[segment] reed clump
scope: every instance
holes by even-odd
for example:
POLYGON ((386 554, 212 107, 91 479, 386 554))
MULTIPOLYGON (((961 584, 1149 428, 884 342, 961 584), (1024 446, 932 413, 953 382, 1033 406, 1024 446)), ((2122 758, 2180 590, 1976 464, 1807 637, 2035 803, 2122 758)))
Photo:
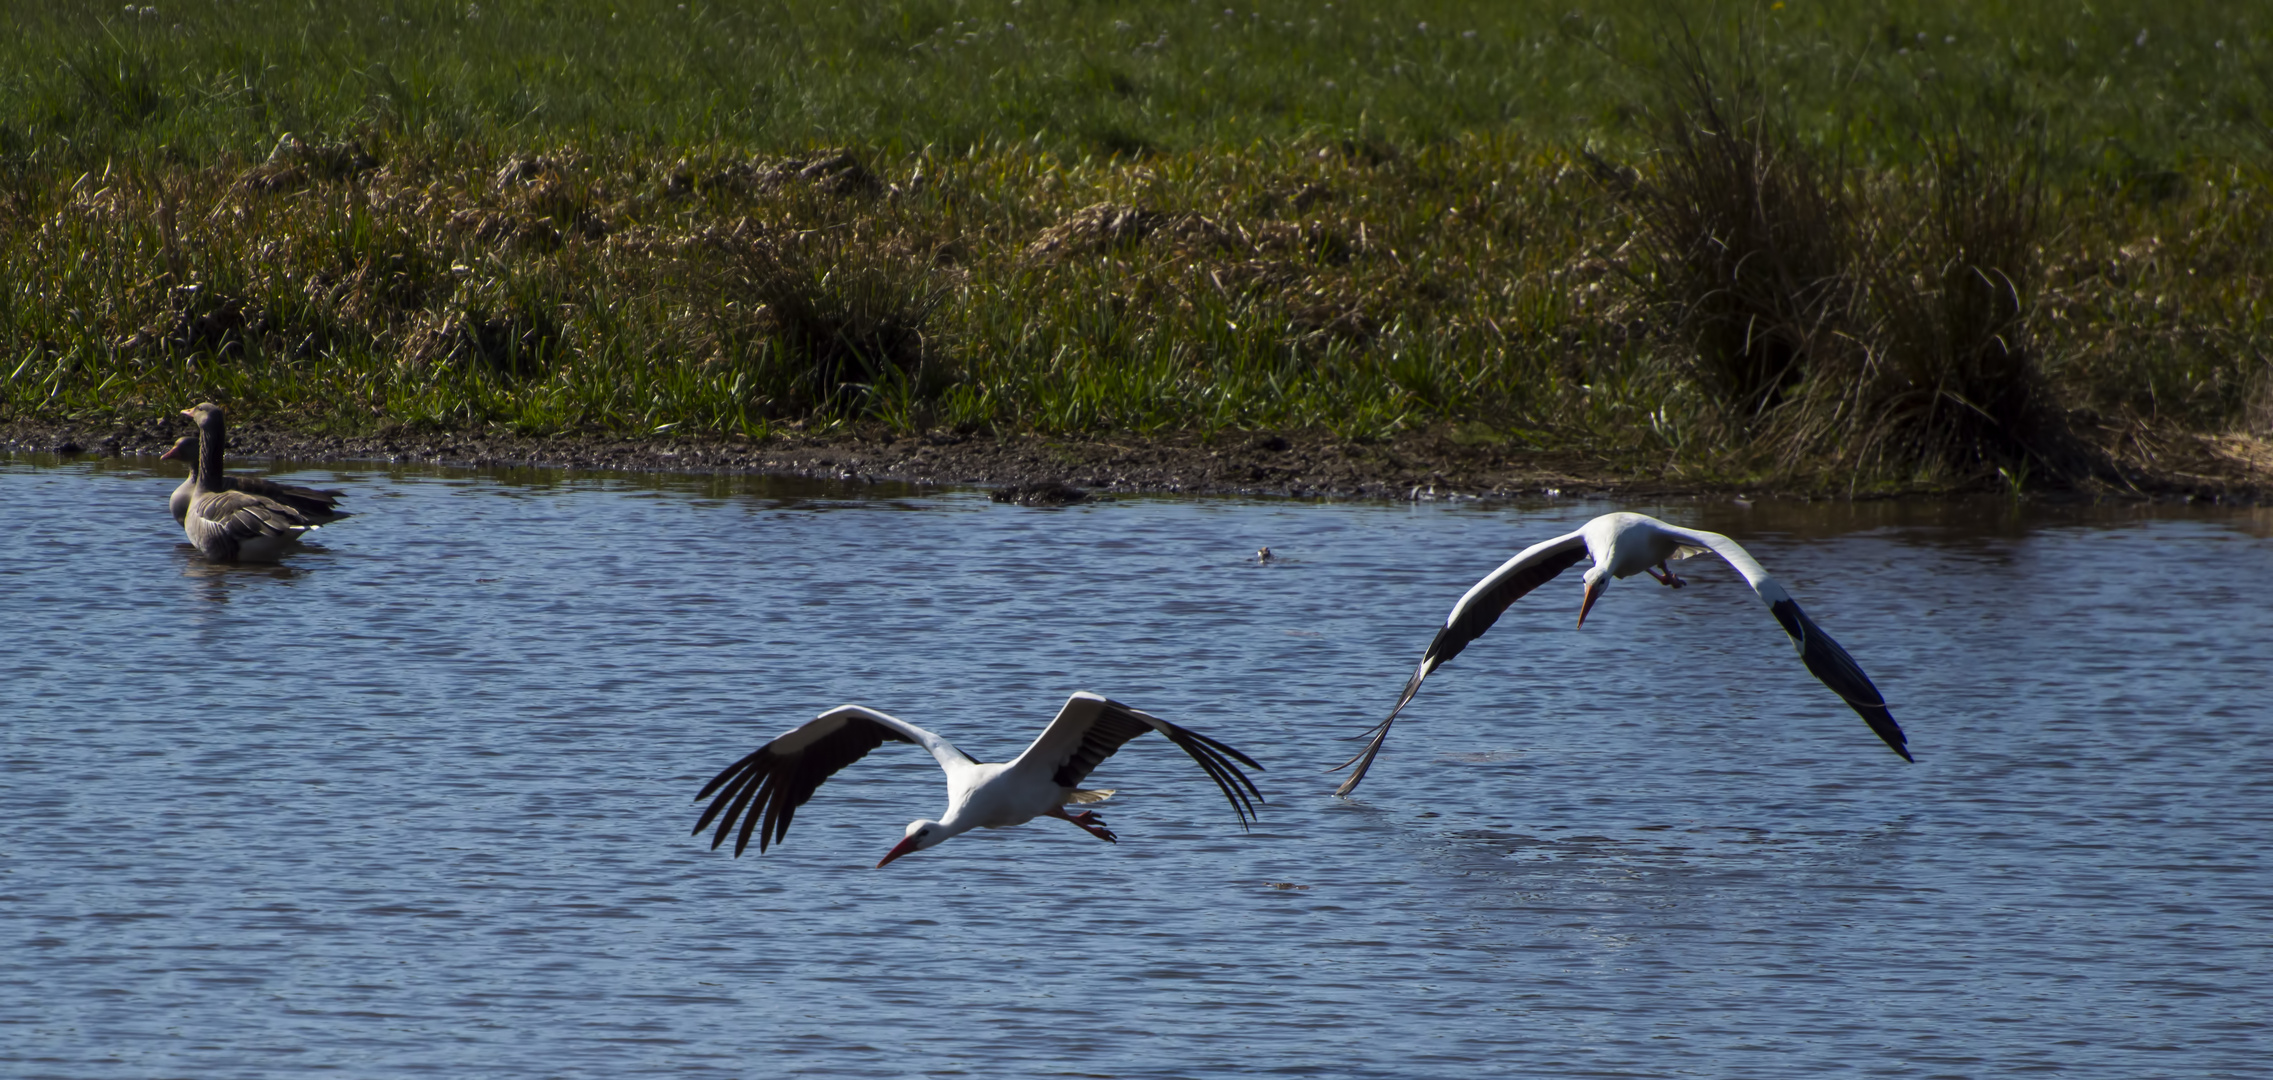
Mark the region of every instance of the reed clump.
POLYGON ((1749 71, 1726 80, 1692 39, 1677 45, 1653 126, 1656 144, 1647 156, 1647 171, 1614 168, 1597 157, 1594 171, 1634 216, 1637 236, 1651 257, 1647 285, 1670 327, 1686 344, 1691 376, 1725 412, 1724 423, 1745 430, 1786 402, 1788 392, 1820 366, 1857 300, 1855 210, 1835 163, 1823 163, 1794 137, 1749 71))
POLYGON ((887 396, 918 402, 934 401, 943 384, 942 360, 925 334, 925 326, 949 294, 948 276, 927 267, 921 253, 896 249, 893 241, 864 236, 856 224, 844 229, 775 230, 775 235, 752 237, 731 233, 715 240, 724 307, 714 316, 714 329, 722 354, 765 357, 771 394, 766 404, 776 415, 854 416, 879 412, 887 396))
POLYGON ((1774 472, 1950 478, 2042 476, 2065 483, 2126 482, 2111 455, 2076 432, 2040 354, 2048 209, 2041 150, 2026 136, 1990 144, 1957 128, 1920 134, 1921 157, 1894 167, 1853 167, 1800 139, 1743 49, 1720 69, 1691 38, 1674 49, 1645 169, 1618 168, 1594 156, 1593 174, 1631 215, 1643 255, 1635 278, 1704 399, 1699 417, 1733 458, 1772 461, 1774 472))
POLYGON ((2107 465, 2073 435, 2043 370, 2031 326, 2042 306, 2040 254, 2045 238, 2040 167, 2024 152, 1997 153, 1954 138, 1934 146, 1926 164, 1906 171, 1907 189, 1876 222, 1858 274, 1864 293, 1861 328, 1865 365, 1850 377, 1864 383, 1854 398, 1861 410, 1843 444, 1846 455, 1965 475, 1997 469, 2010 476, 2035 468, 2072 481, 2107 471, 2107 465))

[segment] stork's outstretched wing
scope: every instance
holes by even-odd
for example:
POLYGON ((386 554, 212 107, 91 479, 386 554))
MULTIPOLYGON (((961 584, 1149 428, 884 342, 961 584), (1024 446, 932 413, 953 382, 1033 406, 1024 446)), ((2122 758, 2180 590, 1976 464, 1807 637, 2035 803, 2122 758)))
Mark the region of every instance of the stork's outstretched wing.
POLYGON ((938 735, 865 706, 841 705, 778 737, 718 773, 694 797, 698 800, 715 797, 692 829, 698 835, 716 819, 718 823, 711 847, 716 850, 741 819, 734 852, 738 858, 756 831, 761 852, 785 836, 796 809, 807 803, 824 781, 889 740, 923 745, 946 770, 973 762, 938 735))
POLYGON ((1263 768, 1238 750, 1206 736, 1084 690, 1071 696, 1051 724, 1008 768, 1046 770, 1054 782, 1067 789, 1076 788, 1097 765, 1131 739, 1156 730, 1196 760, 1220 788, 1246 828, 1254 815, 1254 803, 1265 801, 1256 787, 1232 760, 1258 770, 1263 768))
POLYGON ((1783 587, 1735 541, 1722 534, 1664 526, 1664 530, 1715 553, 1741 573, 1786 632, 1809 671, 1844 700, 1888 746, 1907 761, 1915 760, 1906 747, 1906 735, 1893 717, 1883 697, 1852 657, 1833 639, 1812 621, 1783 587))
POLYGON ((1388 718, 1365 734, 1373 736, 1364 750, 1334 770, 1356 765, 1356 769, 1337 789, 1336 795, 1347 795, 1362 781, 1396 717, 1412 699, 1427 676, 1489 630, 1513 602, 1588 557, 1582 529, 1526 548, 1469 589, 1456 603, 1408 681, 1388 718))

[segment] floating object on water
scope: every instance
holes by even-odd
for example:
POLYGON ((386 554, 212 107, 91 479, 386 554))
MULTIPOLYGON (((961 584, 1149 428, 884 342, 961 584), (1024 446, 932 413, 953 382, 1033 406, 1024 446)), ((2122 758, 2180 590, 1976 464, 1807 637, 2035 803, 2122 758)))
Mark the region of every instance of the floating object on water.
POLYGON ((1274 560, 1275 557, 1268 546, 1259 547, 1257 554, 1257 561, 1260 563, 1268 563, 1274 560))
POLYGON ((1090 501, 1091 497, 1088 492, 1057 480, 1043 480, 997 488, 989 494, 992 501, 1028 506, 1064 506, 1090 501))
POLYGON ((879 868, 908 853, 928 849, 971 829, 1016 826, 1043 815, 1066 820, 1107 842, 1118 840, 1092 810, 1069 815, 1064 805, 1101 802, 1114 792, 1078 787, 1092 769, 1130 740, 1156 730, 1196 760, 1221 789, 1246 828, 1262 795, 1233 761, 1262 769, 1241 752, 1210 738, 1092 693, 1073 693, 1048 727, 1018 758, 1008 763, 979 763, 936 734, 862 705, 842 705, 776 738, 720 772, 701 789, 696 800, 715 797, 693 828, 697 835, 717 820, 713 851, 741 824, 734 850, 738 858, 755 832, 761 852, 784 837, 794 814, 827 779, 887 741, 915 743, 930 752, 946 774, 948 805, 942 819, 919 819, 907 825, 904 838, 877 864, 879 868))
POLYGON ((1745 550, 1725 535, 1680 528, 1641 514, 1615 513, 1594 518, 1579 530, 1526 548, 1473 586, 1458 600, 1403 690, 1389 717, 1365 734, 1373 736, 1365 749, 1338 768, 1357 767, 1336 791, 1345 796, 1361 782, 1398 715, 1413 698, 1425 678, 1486 632, 1512 603, 1590 555, 1595 562, 1584 574, 1585 587, 1578 626, 1612 579, 1646 572, 1664 585, 1678 589, 1686 584, 1665 563, 1711 551, 1740 572, 1786 632, 1810 672, 1847 702, 1881 739, 1906 761, 1914 760, 1906 747, 1906 738, 1879 692, 1849 654, 1815 624, 1783 588, 1745 550))
MULTIPOLYGON (((223 473, 215 485, 218 490, 241 491, 275 501, 291 507, 318 527, 353 514, 337 509, 335 503, 345 495, 339 491, 280 484, 261 476, 231 475, 223 473)), ((178 438, 173 446, 160 455, 160 460, 181 460, 190 463, 191 472, 169 497, 169 510, 178 524, 183 523, 196 479, 200 435, 189 435, 178 438)))
POLYGON ((181 412, 195 420, 201 433, 182 520, 186 537, 208 558, 218 561, 275 561, 317 523, 283 502, 247 491, 228 489, 222 467, 226 423, 221 406, 203 403, 181 412))

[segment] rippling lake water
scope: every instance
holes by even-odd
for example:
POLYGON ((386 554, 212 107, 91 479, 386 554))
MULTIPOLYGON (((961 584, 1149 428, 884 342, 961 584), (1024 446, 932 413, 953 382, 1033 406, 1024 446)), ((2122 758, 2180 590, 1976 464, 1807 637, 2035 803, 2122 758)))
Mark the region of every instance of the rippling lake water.
POLYGON ((178 471, 0 457, 0 807, 0 1074, 15 1077, 1099 1076, 2256 1076, 2273 1050, 2273 740, 2273 514, 2262 510, 1696 503, 1364 504, 1132 499, 1053 511, 990 504, 982 494, 755 479, 317 467, 294 481, 346 488, 356 513, 278 569, 205 565, 164 512, 178 471), (722 765, 830 705, 857 700, 938 730, 983 760, 1013 756, 1076 688, 1099 691, 1238 745, 1267 766, 1260 826, 1243 834, 1212 784, 1165 740, 1135 741, 1094 773, 1118 846, 1054 821, 977 834, 873 870, 908 820, 941 810, 940 772, 918 749, 889 745, 824 787, 780 848, 736 860, 691 836, 697 787, 722 765), (1853 652, 1893 703, 1920 763, 1905 766, 1799 664, 1776 625, 1726 565, 1691 559, 1680 593, 1630 578, 1575 632, 1577 573, 1541 588, 1426 685, 1356 800, 1332 799, 1330 767, 1386 709, 1454 598, 1513 551, 1610 509, 1635 509, 1736 536, 1853 652))

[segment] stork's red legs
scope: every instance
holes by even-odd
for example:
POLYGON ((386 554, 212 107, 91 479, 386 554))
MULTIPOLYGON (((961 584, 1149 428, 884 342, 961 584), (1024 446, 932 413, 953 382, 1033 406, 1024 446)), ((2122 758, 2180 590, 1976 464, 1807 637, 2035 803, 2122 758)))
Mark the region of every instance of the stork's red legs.
POLYGON ((1669 587, 1680 588, 1686 585, 1685 580, 1680 578, 1671 571, 1665 561, 1661 561, 1656 569, 1645 568, 1652 578, 1669 587))
POLYGON ((1075 824, 1091 834, 1105 841, 1117 843, 1117 837, 1093 811, 1084 811, 1079 814, 1068 814, 1062 806, 1051 809, 1049 815, 1075 824))

